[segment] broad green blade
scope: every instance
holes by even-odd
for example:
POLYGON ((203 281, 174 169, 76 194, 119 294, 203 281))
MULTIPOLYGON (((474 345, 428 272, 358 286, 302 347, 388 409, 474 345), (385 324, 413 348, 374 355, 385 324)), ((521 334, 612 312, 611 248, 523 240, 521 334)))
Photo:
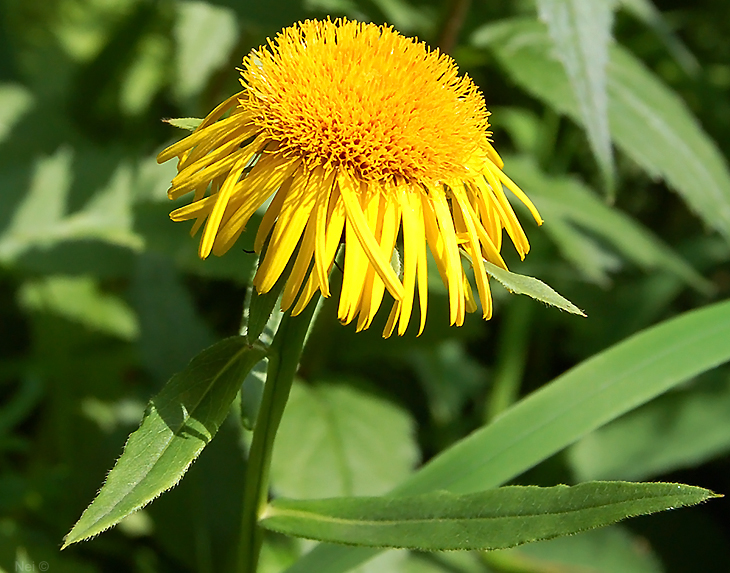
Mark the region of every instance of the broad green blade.
POLYGON ((497 486, 517 476, 537 463, 566 447, 584 435, 685 381, 730 359, 730 301, 724 301, 680 316, 636 334, 585 361, 517 403, 491 424, 475 432, 435 458, 398 489, 398 493, 419 493, 437 489, 466 493, 497 486))
POLYGON ((665 483, 588 482, 572 487, 564 485, 546 488, 534 486, 509 486, 476 493, 460 495, 441 491, 406 497, 347 497, 316 500, 275 500, 264 512, 261 525, 268 529, 293 536, 351 545, 416 549, 430 551, 457 550, 491 550, 508 548, 530 542, 554 538, 608 525, 629 517, 700 503, 714 496, 712 492, 698 487, 665 483))
POLYGON ((247 345, 243 337, 231 337, 220 342, 197 355, 182 372, 172 377, 159 394, 152 399, 139 429, 130 435, 122 455, 108 476, 100 492, 65 539, 63 547, 101 533, 178 483, 191 464, 214 436, 226 416, 243 379, 252 366, 262 358, 265 352, 262 347, 247 345))
POLYGON ((553 45, 553 52, 564 68, 577 103, 582 123, 585 127, 590 146, 601 170, 609 192, 613 193, 614 170, 608 117, 607 70, 609 47, 612 41, 611 31, 613 20, 612 3, 605 0, 536 0, 541 21, 546 22, 553 45))
POLYGON ((199 94, 209 83, 211 77, 216 71, 227 68, 230 61, 231 53, 239 39, 238 19, 233 9, 204 2, 180 2, 174 4, 175 14, 174 36, 177 47, 174 53, 174 63, 175 77, 172 83, 173 92, 179 101, 188 101, 199 94))
POLYGON ((727 453, 730 448, 730 380, 725 367, 709 379, 668 393, 619 419, 586 436, 568 450, 568 460, 576 477, 582 481, 597 479, 620 479, 643 480, 681 469, 699 466, 713 458, 727 453))
POLYGON ((696 58, 685 45, 651 0, 619 0, 619 6, 652 29, 665 45, 667 50, 688 76, 696 76, 702 70, 696 58))
POLYGON ((321 498, 339 496, 370 496, 386 493, 412 473, 420 455, 415 440, 415 423, 406 412, 388 400, 352 387, 348 384, 319 383, 313 381, 308 384, 294 383, 275 441, 271 467, 271 487, 278 495, 297 498, 321 498))
MULTIPOLYGON (((492 423, 476 431, 435 458, 394 491, 398 495, 412 495, 442 489, 457 493, 471 493, 505 483, 599 427, 674 387, 730 359, 730 302, 726 301, 684 314, 635 335, 585 361, 514 405, 492 423)), ((343 572, 377 554, 375 549, 320 546, 289 568, 289 573, 312 571, 323 573, 343 572)))
MULTIPOLYGON (((614 142, 652 177, 661 177, 677 191, 690 208, 708 225, 730 239, 730 172, 721 152, 701 127, 681 99, 638 60, 622 47, 615 45, 611 47, 608 68, 608 107, 610 130, 614 142)), ((579 123, 583 122, 579 107, 562 64, 551 56, 551 41, 547 30, 539 21, 519 19, 487 26, 476 32, 472 40, 475 46, 490 48, 500 63, 516 82, 527 91, 579 123)))

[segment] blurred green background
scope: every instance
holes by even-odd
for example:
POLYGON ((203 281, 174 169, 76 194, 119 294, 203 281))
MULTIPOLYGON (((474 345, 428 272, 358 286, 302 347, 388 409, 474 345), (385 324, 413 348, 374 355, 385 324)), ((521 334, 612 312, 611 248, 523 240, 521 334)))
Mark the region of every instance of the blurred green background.
MULTIPOLYGON (((523 216, 533 249, 524 264, 507 252, 512 271, 541 278, 588 312, 584 320, 495 288, 496 318, 486 323, 473 314, 461 329, 449 328, 443 287, 434 280, 425 335, 381 340, 382 322, 361 335, 337 323, 330 299, 309 344, 277 442, 272 477, 275 492, 297 497, 384 493, 415 467, 574 364, 660 320, 729 296, 730 179, 726 165, 730 141, 730 5, 725 0, 612 2, 614 44, 634 57, 608 90, 611 135, 615 144, 615 201, 606 200, 606 175, 594 158, 579 116, 531 1, 279 0, 268 2, 144 0, 0 0, 0 571, 97 572, 222 571, 236 530, 246 439, 230 419, 177 488, 97 539, 59 552, 61 540, 94 496, 152 395, 199 350, 238 331, 245 289, 254 261, 248 236, 223 258, 199 262, 187 225, 170 223, 166 191, 175 165, 156 165, 155 154, 183 134, 160 120, 171 117, 201 117, 238 88, 236 68, 244 54, 296 20, 333 15, 388 23, 449 52, 480 87, 492 112, 495 146, 506 158, 506 170, 535 201, 547 222, 540 231, 523 216)), ((530 471, 519 482, 546 485, 592 479, 680 481, 730 493, 730 368, 723 366, 619 419, 530 471)), ((729 572, 730 521, 727 502, 720 500, 696 508, 647 517, 601 531, 491 555, 386 553, 361 570, 372 572, 729 572)), ((271 535, 264 550, 263 572, 282 571, 307 545, 271 535)))

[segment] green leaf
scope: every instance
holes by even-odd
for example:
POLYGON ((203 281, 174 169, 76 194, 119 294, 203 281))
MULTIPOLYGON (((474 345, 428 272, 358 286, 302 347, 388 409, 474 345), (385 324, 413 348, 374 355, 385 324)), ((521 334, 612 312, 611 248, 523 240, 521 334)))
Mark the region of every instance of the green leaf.
POLYGON ((539 16, 547 25, 553 46, 553 53, 562 64, 577 102, 582 123, 586 129, 589 143, 601 170, 609 192, 613 193, 613 173, 614 169, 608 118, 608 105, 606 72, 613 19, 612 3, 606 0, 537 0, 539 16))
MULTIPOLYGON (((290 261, 284 271, 272 288, 264 294, 258 293, 255 287, 250 286, 247 292, 247 299, 244 305, 244 312, 243 319, 245 336, 251 341, 261 340, 266 344, 270 344, 282 318, 283 314, 277 304, 294 262, 290 261)), ((260 261, 265 253, 261 253, 260 261)))
POLYGON ((544 488, 533 486, 509 486, 476 493, 460 495, 439 491, 416 496, 398 497, 347 497, 318 500, 275 499, 264 512, 260 523, 263 528, 294 536, 343 544, 379 547, 407 548, 430 551, 457 550, 490 550, 507 548, 535 541, 555 538, 615 523, 626 518, 700 503, 716 496, 708 490, 691 486, 665 483, 589 482, 573 486, 559 486, 544 488))
POLYGON ((11 133, 15 125, 33 106, 35 98, 31 92, 19 84, 7 83, 0 83, 0 142, 3 142, 11 133))
POLYGON ((124 116, 140 116, 148 110, 155 96, 163 87, 168 77, 167 71, 172 54, 172 48, 171 43, 167 36, 155 31, 142 34, 133 45, 133 52, 130 57, 130 63, 125 72, 118 90, 119 108, 124 116))
POLYGON ((142 248, 142 240, 133 230, 131 206, 132 198, 132 171, 128 164, 121 162, 106 185, 96 192, 80 211, 66 215, 68 198, 73 180, 72 165, 75 152, 69 147, 65 146, 58 149, 53 156, 39 159, 36 163, 32 180, 27 194, 13 215, 12 221, 4 235, 0 237, 0 260, 14 260, 31 248, 52 246, 62 241, 84 239, 96 239, 138 250, 142 248))
POLYGON ((272 487, 278 494, 289 497, 331 497, 339 495, 375 495, 387 492, 409 475, 418 459, 418 449, 414 439, 414 422, 402 409, 383 399, 343 384, 328 384, 306 385, 298 383, 293 386, 275 443, 271 471, 272 487))
POLYGON ((578 479, 644 479, 685 468, 698 466, 715 456, 720 455, 730 450, 730 382, 727 372, 722 372, 720 377, 669 393, 586 436, 568 450, 568 459, 578 479))
POLYGON ((4 235, 0 237, 0 259, 13 260, 34 243, 44 245, 51 243, 49 230, 56 226, 63 216, 72 180, 71 170, 74 152, 68 147, 61 147, 53 156, 40 158, 35 163, 31 183, 26 195, 14 213, 9 227, 4 235))
MULTIPOLYGON (((622 47, 615 45, 611 48, 608 69, 608 109, 611 134, 615 143, 651 176, 662 178, 679 193, 688 206, 708 225, 730 239, 730 173, 722 154, 679 98, 638 60, 622 47)), ((513 20, 482 28, 474 34, 473 43, 477 46, 489 47, 514 80, 527 91, 581 124, 582 118, 561 63, 550 57, 550 40, 546 28, 537 21, 513 20)))
MULTIPOLYGON (((493 421, 437 456, 392 492, 411 495, 441 489, 457 493, 469 493, 505 483, 599 427, 685 381, 730 359, 730 302, 726 301, 684 314, 635 335, 583 362, 516 404, 493 421)), ((373 549, 323 546, 315 549, 289 569, 289 573, 312 571, 323 573, 343 572, 375 555, 373 549)))
POLYGON ((163 119, 164 122, 178 128, 190 131, 194 131, 200 124, 203 120, 200 118, 187 117, 189 118, 175 118, 163 119))
POLYGON ((516 294, 523 294, 542 302, 574 314, 585 316, 583 312, 569 301, 560 295, 546 284, 535 278, 510 272, 484 260, 483 262, 487 273, 498 281, 510 292, 516 294))
POLYGON ((669 52, 688 75, 695 76, 701 71, 700 65, 696 58, 688 49, 666 21, 661 13, 651 0, 619 0, 619 5, 628 12, 651 28, 663 42, 669 52))
POLYGON ((399 488, 399 492, 410 493, 444 489, 455 492, 468 492, 498 485, 517 476, 540 461, 569 445, 584 435, 685 381, 730 359, 730 300, 687 313, 641 332, 588 359, 517 403, 491 424, 479 430, 435 458, 399 488))
POLYGON ((109 474, 100 492, 64 540, 64 547, 98 534, 115 525, 123 518, 144 506, 165 491, 177 484, 192 463, 216 433, 221 423, 226 417, 243 378, 251 367, 262 358, 265 352, 261 346, 249 346, 242 337, 232 337, 222 341, 204 351, 193 359, 185 370, 174 376, 151 402, 139 429, 130 435, 121 457, 109 474))
POLYGON ((547 222, 544 229, 553 236, 568 258, 573 260, 576 265, 600 284, 609 280, 606 274, 617 263, 604 252, 582 252, 589 248, 585 243, 589 238, 579 230, 584 230, 604 240, 628 259, 645 270, 662 269, 676 275, 686 283, 704 294, 711 294, 714 286, 650 231, 616 208, 608 206, 575 177, 551 177, 541 172, 533 160, 527 157, 506 157, 505 162, 508 171, 523 189, 529 189, 531 197, 547 222), (596 260, 600 255, 607 257, 604 261, 596 260))
POLYGON ((183 283, 182 277, 170 260, 155 253, 145 253, 137 258, 131 282, 130 298, 138 313, 141 329, 138 345, 140 358, 145 369, 161 381, 167 380, 175 373, 185 368, 191 358, 214 343, 216 338, 210 328, 199 315, 189 291, 183 283))
POLYGON ((174 30, 174 35, 177 45, 175 52, 175 80, 173 84, 176 96, 182 101, 197 95, 201 92, 214 72, 228 65, 231 53, 238 39, 238 26, 235 12, 229 8, 196 1, 186 1, 175 4, 177 14, 174 30))
POLYGON ((85 325, 90 328, 128 340, 134 340, 139 335, 139 327, 135 313, 125 302, 116 296, 102 292, 93 277, 76 277, 54 276, 40 280, 32 281, 23 285, 20 294, 21 303, 29 310, 54 313, 85 325))
MULTIPOLYGON (((281 322, 284 314, 280 308, 280 295, 285 285, 294 263, 292 258, 287 265, 285 270, 271 289, 265 293, 259 294, 253 284, 253 273, 250 278, 244 308, 241 331, 249 341, 259 341, 266 346, 270 346, 281 322)), ((249 430, 254 430, 262 398, 268 369, 268 359, 264 359, 253 368, 242 384, 240 409, 242 425, 249 430)), ((263 258, 264 252, 259 259, 263 258)))

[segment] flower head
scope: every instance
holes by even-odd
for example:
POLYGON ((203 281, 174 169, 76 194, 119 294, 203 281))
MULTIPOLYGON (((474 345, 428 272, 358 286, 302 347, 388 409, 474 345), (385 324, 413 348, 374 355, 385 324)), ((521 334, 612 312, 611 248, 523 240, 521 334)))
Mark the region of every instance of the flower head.
POLYGON ((300 313, 317 291, 329 297, 329 274, 340 245, 344 243, 344 268, 338 315, 343 324, 358 318, 358 330, 369 327, 387 291, 395 299, 384 334, 404 333, 411 317, 417 287, 420 310, 420 334, 425 324, 427 304, 427 246, 448 290, 451 324, 462 325, 465 312, 478 308, 462 264, 462 252, 471 260, 484 318, 491 317, 491 295, 483 258, 506 269, 500 253, 504 229, 522 258, 530 247, 504 191, 503 184, 542 222, 533 204, 502 171, 503 163, 489 141, 488 114, 482 96, 469 77, 460 75, 452 59, 386 27, 343 20, 307 21, 282 30, 274 40, 245 57, 240 71, 243 90, 216 107, 192 134, 159 154, 159 163, 178 156, 178 172, 167 195, 172 199, 194 191, 193 202, 171 213, 173 221, 194 219, 193 234, 204 224, 199 253, 205 259, 211 252, 220 256, 233 245, 256 210, 271 199, 256 233, 254 248, 259 253, 267 246, 252 283, 261 293, 271 290, 291 259, 295 258, 282 295, 282 309, 300 313), (397 245, 403 265, 391 263, 397 245))

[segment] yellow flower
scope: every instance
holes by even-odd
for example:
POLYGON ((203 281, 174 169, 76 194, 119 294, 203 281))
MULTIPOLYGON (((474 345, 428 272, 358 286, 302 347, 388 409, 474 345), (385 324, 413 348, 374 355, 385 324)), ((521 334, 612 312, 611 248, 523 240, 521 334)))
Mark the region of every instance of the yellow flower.
POLYGON ((292 257, 296 257, 282 295, 282 309, 300 313, 317 291, 329 297, 329 274, 340 244, 344 243, 344 263, 338 317, 345 324, 358 317, 357 330, 369 327, 387 290, 395 300, 383 336, 406 332, 418 288, 421 333, 425 324, 427 305, 427 245, 448 291, 451 324, 462 325, 465 313, 477 309, 462 263, 462 252, 471 262, 485 320, 491 317, 492 303, 483 258, 506 269, 500 253, 504 229, 522 258, 530 247, 504 191, 503 184, 542 222, 532 202, 501 170, 503 163, 489 141, 488 114, 482 96, 468 76, 459 77, 454 60, 386 27, 343 20, 307 21, 282 30, 274 40, 245 57, 240 71, 243 90, 216 107, 192 134, 159 154, 159 163, 178 156, 178 172, 168 193, 171 200, 194 191, 193 202, 171 213, 173 221, 195 219, 193 234, 205 223, 198 255, 223 254, 233 245, 256 210, 271 199, 256 233, 254 248, 259 253, 267 246, 252 283, 260 293, 271 290, 292 257), (402 266, 393 252, 398 244, 402 266))

